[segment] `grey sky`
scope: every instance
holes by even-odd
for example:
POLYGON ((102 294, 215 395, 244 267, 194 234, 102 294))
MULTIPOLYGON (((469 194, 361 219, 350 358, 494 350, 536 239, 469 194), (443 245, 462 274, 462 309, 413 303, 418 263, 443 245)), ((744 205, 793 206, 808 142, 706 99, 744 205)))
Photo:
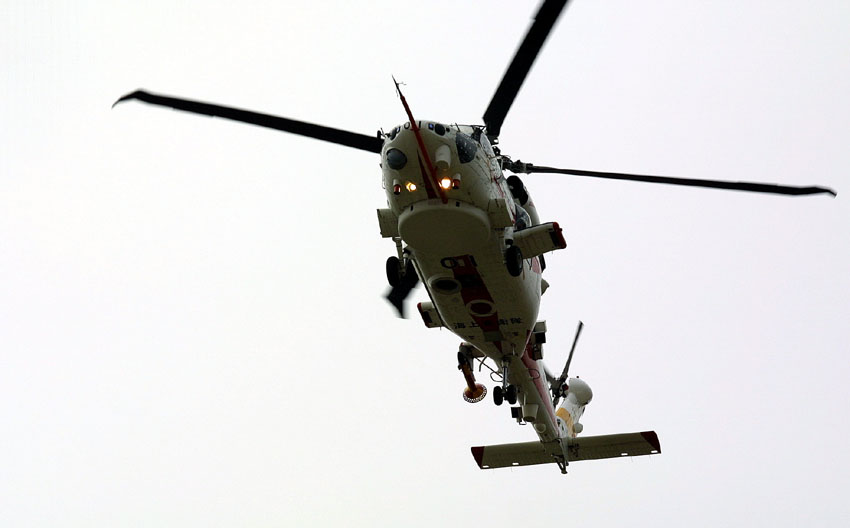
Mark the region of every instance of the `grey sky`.
POLYGON ((144 2, 109 8, 97 3, 6 4, 0 23, 0 274, 0 525, 9 526, 491 525, 568 523, 580 526, 800 526, 845 526, 850 521, 846 410, 850 329, 850 176, 850 8, 846 2, 598 2, 575 0, 561 18, 504 124, 502 152, 527 162, 575 168, 834 187, 839 197, 790 198, 543 175, 524 178, 543 220, 562 224, 569 248, 548 258, 542 315, 549 323, 546 357, 555 371, 562 366, 578 319, 587 324, 571 370, 588 381, 596 394, 584 417, 585 435, 655 429, 663 445, 660 457, 575 464, 566 478, 552 466, 481 472, 470 457, 469 446, 535 439, 533 432, 512 423, 505 408, 463 402, 453 335, 396 318, 384 300, 384 261, 394 246, 380 237, 374 210, 384 204, 377 159, 369 154, 262 129, 130 103, 109 110, 114 99, 136 88, 244 107, 371 134, 406 120, 389 76, 402 80, 414 116, 477 124, 538 3, 250 2, 238 9, 225 2, 144 2))

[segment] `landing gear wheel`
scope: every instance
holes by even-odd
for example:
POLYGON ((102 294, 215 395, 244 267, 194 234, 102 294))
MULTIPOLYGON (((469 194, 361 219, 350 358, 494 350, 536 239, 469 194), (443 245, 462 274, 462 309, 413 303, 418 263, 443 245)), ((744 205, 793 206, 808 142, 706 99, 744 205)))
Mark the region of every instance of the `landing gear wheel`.
POLYGON ((516 386, 512 385, 508 385, 504 395, 504 399, 508 401, 508 403, 512 405, 516 404, 517 400, 517 390, 516 386))
POLYGON ((390 256, 386 262, 386 273, 388 282, 391 287, 396 287, 400 282, 400 276, 399 272, 400 270, 399 259, 395 256, 390 256))
POLYGON ((523 260, 522 253, 519 247, 511 245, 513 246, 508 247, 505 253, 506 266, 508 271, 511 276, 516 277, 520 275, 523 269, 523 260))
POLYGON ((502 387, 497 385, 493 390, 493 398, 495 405, 499 406, 503 403, 504 395, 502 387))

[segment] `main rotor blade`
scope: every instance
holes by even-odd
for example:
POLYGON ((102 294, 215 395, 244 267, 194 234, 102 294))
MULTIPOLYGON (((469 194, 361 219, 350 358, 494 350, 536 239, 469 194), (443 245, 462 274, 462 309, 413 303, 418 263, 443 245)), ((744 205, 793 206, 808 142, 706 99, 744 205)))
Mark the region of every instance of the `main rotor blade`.
POLYGON ((322 140, 375 153, 380 153, 383 142, 380 138, 357 133, 276 116, 240 109, 150 93, 142 90, 138 90, 121 97, 113 105, 133 99, 156 105, 164 106, 188 112, 233 120, 322 140))
POLYGON ((505 167, 512 172, 523 173, 553 173, 609 179, 646 182, 698 187, 723 189, 789 195, 806 195, 823 193, 837 196, 836 192, 829 188, 814 186, 807 186, 803 187, 751 182, 742 182, 696 179, 690 179, 670 177, 632 174, 565 169, 527 164, 518 161, 508 163, 505 167))
POLYGON ((553 26, 566 4, 568 0, 545 0, 536 14, 533 22, 526 34, 483 116, 488 136, 498 137, 502 124, 523 82, 553 26))

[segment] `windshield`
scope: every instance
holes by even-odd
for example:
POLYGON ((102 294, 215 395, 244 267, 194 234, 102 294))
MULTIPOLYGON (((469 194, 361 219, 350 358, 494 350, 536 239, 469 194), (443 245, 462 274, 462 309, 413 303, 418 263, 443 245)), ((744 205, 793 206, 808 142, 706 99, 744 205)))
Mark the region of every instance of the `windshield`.
POLYGON ((459 160, 462 164, 472 161, 475 157, 479 145, 469 136, 461 132, 456 132, 456 144, 459 160))

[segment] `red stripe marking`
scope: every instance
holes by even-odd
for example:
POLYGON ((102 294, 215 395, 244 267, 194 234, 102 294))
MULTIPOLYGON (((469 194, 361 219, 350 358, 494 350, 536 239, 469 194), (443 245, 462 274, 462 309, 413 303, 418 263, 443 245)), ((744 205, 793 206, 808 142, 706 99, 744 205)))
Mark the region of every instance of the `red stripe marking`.
POLYGON ((536 273, 541 274, 542 272, 542 268, 540 264, 539 259, 538 257, 534 257, 532 260, 531 266, 531 270, 536 273))
POLYGON ((476 447, 471 447, 471 451, 474 458, 481 469, 482 466, 484 450, 484 446, 474 446, 476 447))
POLYGON ((397 89, 402 103, 406 112, 419 147, 421 155, 425 158, 425 160, 431 180, 443 203, 447 203, 448 199, 445 192, 443 192, 439 185, 435 166, 434 166, 426 149, 418 126, 407 103, 397 84, 397 89))
POLYGON ((533 379, 536 388, 541 398, 541 400, 551 419, 552 426, 556 428, 551 431, 557 435, 557 422, 552 401, 549 396, 548 388, 544 385, 543 381, 544 377, 535 360, 530 357, 531 347, 530 338, 526 345, 525 350, 521 359, 526 368, 530 370, 537 370, 538 376, 533 379))
POLYGON ((643 438, 660 454, 661 452, 660 442, 659 441, 657 435, 654 431, 649 431, 640 433, 643 438))
POLYGON ((429 199, 438 197, 432 185, 431 180, 427 174, 423 165, 421 156, 418 155, 417 157, 426 192, 429 199))
POLYGON ((428 312, 424 311, 422 307, 422 303, 421 302, 417 304, 417 308, 426 326, 426 327, 430 327, 432 323, 432 320, 428 312))
POLYGON ((558 222, 552 222, 553 226, 554 232, 553 240, 556 244, 558 248, 562 249, 566 248, 567 245, 563 235, 563 230, 559 226, 558 222))
MULTIPOLYGON (((460 293, 464 304, 468 306, 471 302, 478 301, 485 301, 495 306, 493 299, 485 285, 477 269, 474 265, 469 255, 464 255, 453 258, 459 264, 452 269, 454 277, 462 286, 460 293)), ((472 318, 482 331, 498 331, 499 327, 499 322, 498 311, 486 316, 478 315, 473 312, 469 312, 472 318)))

